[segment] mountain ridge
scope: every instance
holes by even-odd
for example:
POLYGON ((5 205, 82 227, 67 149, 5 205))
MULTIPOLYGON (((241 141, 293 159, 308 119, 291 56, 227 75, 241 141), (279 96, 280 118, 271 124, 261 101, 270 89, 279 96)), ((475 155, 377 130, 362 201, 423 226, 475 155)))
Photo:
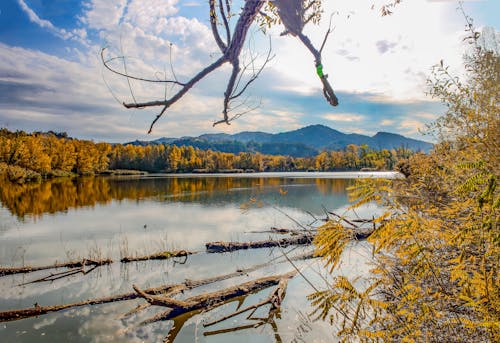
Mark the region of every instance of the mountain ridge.
POLYGON ((218 151, 235 153, 244 152, 258 152, 275 155, 288 155, 296 157, 304 157, 313 156, 324 150, 341 150, 352 143, 359 146, 366 144, 374 150, 391 149, 403 147, 416 151, 428 152, 434 145, 430 143, 406 137, 399 134, 381 131, 372 136, 351 133, 347 134, 321 124, 307 126, 294 130, 273 134, 260 131, 244 131, 233 134, 222 133, 204 134, 194 137, 187 136, 179 138, 170 138, 164 137, 150 141, 133 141, 125 144, 144 145, 155 144, 190 145, 204 150, 209 149, 218 151))

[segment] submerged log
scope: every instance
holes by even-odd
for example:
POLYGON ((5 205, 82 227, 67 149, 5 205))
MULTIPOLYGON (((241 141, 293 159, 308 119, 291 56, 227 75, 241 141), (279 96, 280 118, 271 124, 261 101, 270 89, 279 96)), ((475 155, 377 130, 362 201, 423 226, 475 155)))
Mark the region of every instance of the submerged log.
POLYGON ((113 261, 110 259, 95 260, 91 259, 84 259, 80 261, 72 261, 64 263, 56 263, 51 265, 41 266, 32 266, 18 267, 8 268, 0 267, 0 276, 4 276, 9 275, 20 273, 28 273, 41 270, 63 268, 77 268, 87 266, 99 266, 111 264, 113 261))
MULTIPOLYGON (((29 308, 0 312, 0 322, 10 321, 33 317, 53 312, 55 312, 71 308, 89 305, 95 305, 120 301, 137 299, 140 296, 135 292, 130 292, 117 295, 87 300, 79 302, 49 306, 40 306, 36 303, 34 307, 29 308)), ((182 283, 178 284, 165 285, 158 287, 145 289, 146 293, 155 295, 162 294, 174 295, 183 292, 184 290, 191 289, 192 287, 182 283)), ((202 285, 202 279, 198 285, 202 285)))
MULTIPOLYGON (((107 297, 91 299, 79 302, 49 306, 42 306, 36 305, 31 308, 20 309, 0 312, 0 322, 12 321, 46 314, 72 308, 90 305, 95 305, 120 301, 132 300, 140 297, 136 291, 107 297)), ((172 296, 194 288, 206 285, 239 276, 242 276, 256 270, 270 265, 270 263, 265 263, 242 269, 238 269, 237 271, 209 278, 197 280, 191 280, 187 279, 183 283, 164 285, 158 287, 145 289, 144 292, 153 295, 165 295, 172 296)), ((315 257, 313 253, 296 256, 290 259, 294 260, 308 259, 315 257)))
POLYGON ((151 255, 139 256, 132 257, 132 256, 127 257, 123 257, 120 261, 120 262, 125 263, 136 261, 156 260, 160 260, 173 258, 178 257, 186 257, 190 255, 195 253, 184 250, 179 250, 177 251, 165 251, 152 254, 151 255))
POLYGON ((309 234, 303 234, 292 237, 284 238, 276 240, 268 240, 249 242, 222 242, 222 241, 206 243, 206 248, 207 252, 212 253, 230 252, 235 250, 250 249, 272 247, 280 246, 281 247, 285 247, 291 245, 302 245, 311 244, 314 236, 309 234))
POLYGON ((134 288, 138 294, 151 304, 169 307, 167 311, 162 312, 144 321, 142 324, 146 324, 164 320, 172 319, 186 313, 201 309, 208 310, 220 306, 228 301, 237 297, 261 290, 280 283, 284 279, 289 279, 296 275, 297 271, 293 271, 282 275, 264 277, 226 288, 218 291, 205 293, 191 297, 187 299, 183 300, 172 299, 171 297, 149 295, 134 285, 134 288))
MULTIPOLYGON (((311 233, 303 234, 285 238, 250 242, 225 242, 221 241, 206 243, 206 249, 208 253, 217 253, 228 252, 245 249, 265 248, 272 247, 285 247, 291 245, 306 245, 311 244, 316 234, 315 231, 311 233)), ((372 234, 376 227, 365 228, 356 228, 353 231, 353 239, 358 240, 363 240, 368 238, 372 234)))
POLYGON ((288 283, 288 278, 282 278, 275 289, 271 292, 267 298, 258 303, 246 307, 238 310, 234 312, 219 319, 203 324, 204 327, 208 327, 238 315, 245 312, 252 310, 251 314, 246 318, 249 319, 258 308, 268 304, 271 304, 270 312, 276 310, 280 307, 285 295, 285 293, 288 283))

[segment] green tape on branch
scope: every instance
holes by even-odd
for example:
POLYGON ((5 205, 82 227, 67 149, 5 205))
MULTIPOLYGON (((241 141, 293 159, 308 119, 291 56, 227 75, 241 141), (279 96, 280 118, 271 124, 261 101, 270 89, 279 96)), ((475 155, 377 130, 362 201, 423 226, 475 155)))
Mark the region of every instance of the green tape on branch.
POLYGON ((323 72, 323 68, 322 64, 320 64, 316 66, 317 75, 321 78, 324 76, 323 72))

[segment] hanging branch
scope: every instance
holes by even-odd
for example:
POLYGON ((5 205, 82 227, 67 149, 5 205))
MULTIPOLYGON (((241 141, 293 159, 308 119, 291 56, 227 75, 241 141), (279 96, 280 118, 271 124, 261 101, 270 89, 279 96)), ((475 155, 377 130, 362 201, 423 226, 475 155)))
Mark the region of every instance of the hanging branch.
POLYGON ((229 29, 228 16, 230 13, 230 7, 228 2, 225 3, 226 10, 224 10, 224 4, 219 3, 219 13, 216 9, 215 0, 209 0, 210 14, 210 21, 212 33, 217 44, 223 55, 214 62, 199 72, 188 81, 184 83, 174 80, 152 80, 129 75, 113 68, 109 63, 115 59, 120 59, 120 57, 114 57, 110 59, 104 59, 104 53, 105 47, 101 52, 101 60, 105 67, 114 74, 130 79, 148 82, 163 82, 175 84, 181 87, 177 92, 167 99, 143 102, 123 103, 126 108, 133 108, 162 107, 160 113, 154 118, 147 133, 151 133, 153 127, 158 120, 162 117, 166 110, 180 99, 197 83, 209 74, 226 63, 230 63, 233 69, 224 94, 223 109, 223 119, 215 124, 224 122, 229 124, 230 119, 228 114, 230 99, 234 94, 234 90, 235 82, 240 71, 240 62, 239 58, 247 35, 248 30, 265 2, 261 0, 247 0, 236 24, 233 35, 232 36, 229 29), (226 30, 227 45, 222 39, 217 26, 219 14, 226 30))
POLYGON ((250 27, 259 14, 259 23, 266 25, 277 24, 280 20, 285 26, 286 30, 284 34, 290 34, 299 38, 309 51, 314 55, 316 71, 323 86, 323 93, 327 101, 334 106, 338 105, 338 100, 328 80, 328 75, 323 73, 321 54, 331 30, 331 22, 320 49, 315 49, 308 37, 302 33, 304 26, 311 21, 317 24, 321 13, 319 0, 276 0, 272 1, 260 0, 246 0, 232 31, 229 21, 233 15, 231 11, 230 0, 208 0, 210 25, 213 37, 222 55, 215 61, 184 82, 179 81, 173 70, 170 50, 170 67, 172 74, 172 79, 151 79, 129 74, 129 68, 125 62, 125 56, 121 56, 108 58, 104 56, 105 48, 101 50, 101 59, 105 68, 114 74, 126 78, 134 102, 122 102, 125 108, 138 108, 161 107, 160 111, 152 121, 147 133, 151 133, 154 126, 167 110, 180 99, 201 80, 228 62, 232 68, 224 93, 222 113, 222 119, 214 122, 213 126, 223 123, 230 124, 230 122, 257 108, 260 104, 253 106, 247 105, 247 97, 234 106, 234 102, 244 94, 248 88, 260 75, 266 65, 275 56, 271 56, 271 44, 266 59, 259 68, 255 66, 255 57, 251 54, 250 63, 246 64, 241 61, 240 56, 250 27), (137 102, 131 88, 131 80, 153 83, 159 83, 170 84, 179 88, 168 97, 158 100, 137 102), (270 17, 262 9, 266 3, 273 9, 270 17), (250 70, 250 75, 247 81, 241 86, 242 77, 250 70), (122 70, 112 65, 115 60, 121 60, 122 70), (235 108, 246 106, 246 110, 234 114, 235 108))
POLYGON ((317 14, 313 13, 306 19, 306 11, 315 4, 314 0, 304 7, 305 3, 301 0, 274 0, 273 3, 278 9, 278 14, 286 30, 283 34, 289 34, 298 38, 313 55, 315 64, 316 72, 323 86, 323 93, 327 101, 333 106, 338 106, 338 100, 328 80, 328 75, 324 74, 323 69, 321 53, 326 43, 328 37, 332 30, 331 27, 332 17, 330 17, 329 27, 323 40, 320 50, 316 49, 307 36, 302 33, 305 24, 314 19, 317 14))

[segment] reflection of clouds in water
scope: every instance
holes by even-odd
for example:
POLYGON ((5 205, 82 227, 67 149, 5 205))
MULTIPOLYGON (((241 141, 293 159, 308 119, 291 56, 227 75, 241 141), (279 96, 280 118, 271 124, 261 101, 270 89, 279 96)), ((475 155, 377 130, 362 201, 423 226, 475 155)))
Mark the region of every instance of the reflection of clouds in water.
POLYGON ((42 319, 41 321, 37 322, 33 325, 34 330, 38 330, 47 326, 51 326, 53 324, 57 321, 57 317, 56 316, 52 316, 54 317, 46 318, 42 319))
MULTIPOLYGON (((11 247, 24 246, 28 249, 23 257, 26 264, 37 265, 66 261, 70 255, 78 258, 87 257, 91 250, 116 260, 120 259, 120 249, 125 238, 129 255, 141 255, 162 250, 183 249, 202 252, 189 256, 185 265, 174 264, 172 260, 140 262, 127 264, 115 263, 108 267, 100 267, 85 276, 80 274, 50 283, 40 283, 17 288, 17 284, 47 275, 52 271, 43 271, 27 275, 0 278, 0 288, 5 290, 0 296, 0 308, 32 307, 35 299, 42 305, 65 303, 130 292, 134 283, 144 288, 216 276, 265 262, 282 254, 278 249, 258 249, 222 254, 204 254, 206 242, 221 240, 248 241, 268 239, 273 236, 269 233, 249 233, 249 231, 267 230, 271 227, 298 228, 287 215, 303 223, 310 223, 313 218, 303 210, 312 210, 318 218, 324 218, 321 205, 349 218, 369 218, 382 212, 376 205, 368 204, 348 213, 344 180, 313 179, 299 182, 274 179, 254 189, 241 180, 207 184, 215 188, 208 191, 193 192, 182 199, 165 200, 165 189, 148 199, 147 192, 156 192, 158 184, 151 181, 147 189, 137 185, 125 184, 133 194, 144 194, 136 200, 114 183, 117 198, 91 207, 70 208, 67 212, 41 216, 35 221, 25 220, 0 231, 0 259, 13 252, 11 247), (239 206, 252 196, 265 202, 264 207, 242 211, 239 206), (283 196, 277 191, 281 188, 289 191, 283 196)), ((64 329, 78 333, 80 341, 105 342, 125 341, 129 342, 156 341, 163 339, 172 322, 159 323, 138 328, 133 327, 149 315, 156 313, 158 309, 124 320, 116 319, 140 302, 121 302, 70 310, 31 321, 21 321, 16 323, 25 330, 44 328, 46 332, 64 329)), ((304 295, 313 292, 301 277, 297 276, 290 283, 282 313, 284 319, 276 321, 284 341, 290 341, 300 323, 297 312, 310 313, 311 307, 304 295)), ((274 339, 268 324, 257 332, 245 330, 237 333, 205 337, 201 334, 199 322, 209 314, 191 317, 179 334, 178 341, 192 341, 195 336, 201 341, 216 342, 260 342, 274 339)), ((352 243, 343 256, 339 271, 350 276, 365 273, 370 267, 366 262, 371 247, 367 242, 352 243)), ((248 276, 227 280, 187 292, 184 297, 233 285, 257 277, 289 271, 292 267, 287 263, 255 271, 248 276)), ((330 281, 332 276, 324 272, 322 260, 296 262, 319 288, 326 285, 317 272, 330 281)), ((315 322, 310 333, 304 336, 307 342, 324 341, 325 337, 331 337, 332 327, 322 322, 315 322)), ((189 183, 178 182, 179 191, 186 191, 189 183)), ((260 300, 269 290, 247 298, 260 300)), ((220 327, 233 326, 230 321, 220 327)), ((0 219, 7 212, 0 210, 0 219)), ((21 265, 20 256, 14 263, 21 265)), ((222 308, 217 313, 226 313, 222 308)))
POLYGON ((107 304, 109 305, 100 306, 98 310, 93 311, 80 326, 77 333, 88 342, 160 342, 168 331, 171 324, 167 322, 163 322, 150 325, 138 326, 139 319, 135 316, 128 320, 117 320, 117 313, 123 310, 123 306, 114 304, 107 304))

